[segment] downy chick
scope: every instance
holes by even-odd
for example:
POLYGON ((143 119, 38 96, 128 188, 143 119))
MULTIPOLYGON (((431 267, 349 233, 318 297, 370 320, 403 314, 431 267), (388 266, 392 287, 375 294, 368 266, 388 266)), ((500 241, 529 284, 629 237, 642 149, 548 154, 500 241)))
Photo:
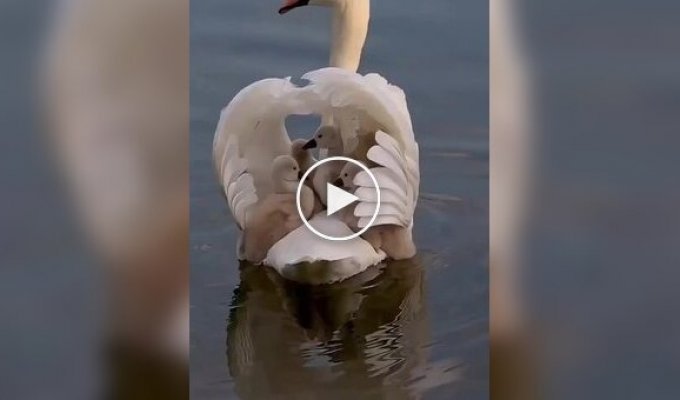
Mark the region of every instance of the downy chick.
MULTIPOLYGON (((257 204, 252 213, 249 225, 244 232, 243 246, 246 259, 252 262, 258 263, 262 261, 271 247, 288 233, 300 226, 302 222, 298 214, 296 204, 296 193, 299 182, 300 169, 294 158, 288 155, 282 155, 274 159, 271 170, 272 184, 272 193, 268 195, 257 204)), ((307 219, 311 216, 314 205, 314 195, 312 190, 303 185, 300 198, 300 203, 303 214, 307 219)))

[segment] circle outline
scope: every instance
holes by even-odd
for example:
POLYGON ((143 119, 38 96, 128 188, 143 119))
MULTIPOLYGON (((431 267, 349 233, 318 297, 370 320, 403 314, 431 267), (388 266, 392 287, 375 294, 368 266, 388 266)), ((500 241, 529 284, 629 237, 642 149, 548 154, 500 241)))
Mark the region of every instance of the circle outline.
POLYGON ((358 161, 345 156, 333 156, 318 161, 304 173, 298 185, 296 193, 296 203, 298 214, 308 229, 321 238, 332 241, 343 241, 355 239, 365 233, 374 223, 379 213, 381 202, 381 192, 377 180, 369 168, 358 161), (371 219, 367 225, 359 231, 347 236, 339 237, 330 236, 320 232, 314 228, 304 216, 302 211, 300 198, 302 188, 310 173, 318 167, 330 161, 342 161, 349 162, 359 167, 367 173, 373 182, 375 190, 377 194, 377 204, 371 219))

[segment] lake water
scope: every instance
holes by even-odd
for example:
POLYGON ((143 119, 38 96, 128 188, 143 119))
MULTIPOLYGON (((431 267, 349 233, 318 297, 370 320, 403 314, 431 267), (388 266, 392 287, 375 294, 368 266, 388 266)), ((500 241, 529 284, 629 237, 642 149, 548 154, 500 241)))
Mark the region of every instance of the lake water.
MULTIPOLYGON (((421 152, 421 193, 414 230, 419 255, 413 260, 387 263, 337 285, 314 287, 287 282, 267 268, 238 263, 235 253, 237 233, 214 176, 211 161, 211 145, 220 110, 243 86, 266 77, 298 77, 307 71, 327 65, 330 11, 309 6, 279 17, 279 0, 198 0, 191 3, 191 394, 197 399, 249 398, 385 398, 488 399, 488 4, 474 0, 432 0, 421 3, 407 0, 372 1, 372 22, 360 72, 378 72, 405 90, 421 152)), ((290 121, 289 130, 300 136, 310 136, 318 121, 300 118, 290 121)))

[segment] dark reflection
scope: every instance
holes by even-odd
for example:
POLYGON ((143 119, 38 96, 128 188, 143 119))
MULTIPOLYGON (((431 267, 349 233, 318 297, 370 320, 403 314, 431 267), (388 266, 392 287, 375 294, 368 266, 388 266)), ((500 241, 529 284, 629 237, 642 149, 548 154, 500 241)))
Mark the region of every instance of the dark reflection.
POLYGON ((244 399, 281 398, 367 398, 409 398, 416 395, 414 382, 423 377, 426 361, 426 346, 429 334, 426 310, 424 305, 423 270, 417 260, 384 263, 339 284, 319 286, 305 285, 286 280, 271 269, 241 263, 241 282, 234 292, 227 330, 227 355, 229 368, 237 393, 244 399))

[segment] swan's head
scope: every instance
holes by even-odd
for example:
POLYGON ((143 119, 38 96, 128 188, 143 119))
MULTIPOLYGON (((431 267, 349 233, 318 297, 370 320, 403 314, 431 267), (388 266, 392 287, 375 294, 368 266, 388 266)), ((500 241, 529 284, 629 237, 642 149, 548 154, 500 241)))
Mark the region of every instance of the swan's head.
POLYGON ((341 5, 348 0, 285 0, 282 6, 279 10, 279 14, 284 14, 296 8, 309 5, 315 5, 320 6, 333 7, 341 5))
POLYGON ((335 149, 342 148, 343 144, 341 135, 339 130, 332 126, 321 126, 316 132, 314 136, 311 140, 307 141, 303 148, 304 150, 316 148, 331 149, 335 149))
POLYGON ((312 154, 310 150, 306 149, 305 146, 307 144, 307 140, 303 139, 297 139, 292 142, 291 147, 291 155, 297 162, 302 172, 304 172, 308 169, 313 165, 315 161, 312 154))
POLYGON ((296 192, 300 177, 300 169, 298 163, 292 156, 286 155, 282 155, 275 158, 272 164, 271 172, 274 189, 277 193, 291 193, 296 192))
POLYGON ((354 183, 354 178, 362 169, 354 163, 347 162, 341 170, 336 180, 334 181, 334 185, 341 187, 346 190, 352 190, 356 189, 356 185, 354 183))
POLYGON ((304 139, 297 139, 292 142, 291 147, 291 155, 297 160, 303 160, 311 156, 309 151, 305 146, 308 141, 304 139))

